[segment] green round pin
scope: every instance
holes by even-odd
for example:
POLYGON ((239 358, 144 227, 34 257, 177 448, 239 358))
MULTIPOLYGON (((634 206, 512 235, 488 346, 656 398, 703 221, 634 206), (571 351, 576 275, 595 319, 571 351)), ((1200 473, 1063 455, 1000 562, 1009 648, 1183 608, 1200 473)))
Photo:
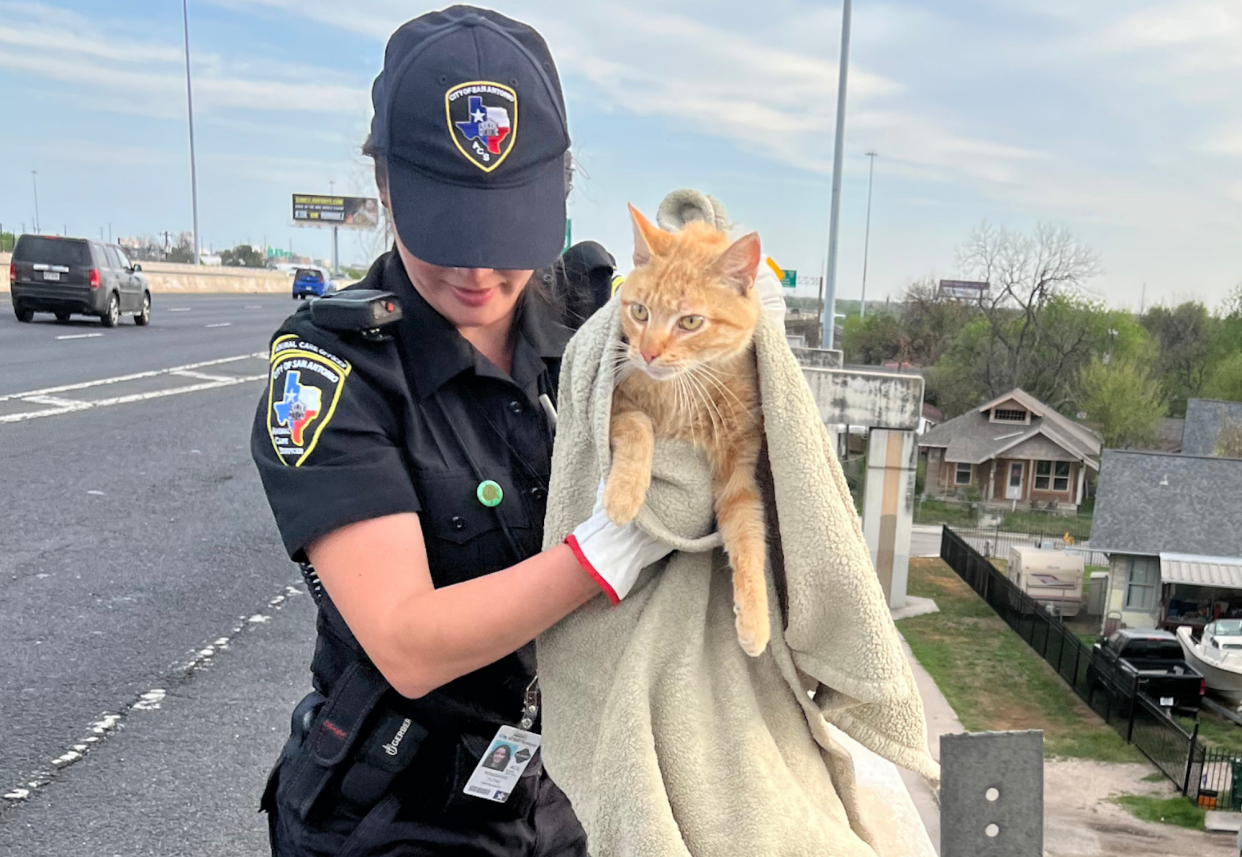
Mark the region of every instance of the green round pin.
POLYGON ((500 485, 492 480, 485 480, 479 484, 476 491, 476 495, 480 503, 488 507, 494 507, 500 504, 503 499, 503 491, 500 485))

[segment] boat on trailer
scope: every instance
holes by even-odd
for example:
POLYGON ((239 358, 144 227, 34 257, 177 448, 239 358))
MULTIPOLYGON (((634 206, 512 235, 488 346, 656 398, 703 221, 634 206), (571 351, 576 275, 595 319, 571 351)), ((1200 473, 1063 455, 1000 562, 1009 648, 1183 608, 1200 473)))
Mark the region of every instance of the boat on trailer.
POLYGON ((1176 634, 1187 662, 1204 676, 1209 690, 1236 707, 1242 706, 1242 619, 1219 619, 1206 625, 1198 639, 1194 637, 1192 628, 1185 626, 1178 627, 1176 634))

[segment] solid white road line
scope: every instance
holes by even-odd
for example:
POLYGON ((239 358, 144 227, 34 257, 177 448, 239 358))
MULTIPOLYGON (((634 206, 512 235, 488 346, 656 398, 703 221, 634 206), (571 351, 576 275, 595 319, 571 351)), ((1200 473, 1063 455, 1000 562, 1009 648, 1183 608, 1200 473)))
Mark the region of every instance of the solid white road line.
POLYGON ((175 370, 169 374, 181 377, 193 378, 199 380, 216 382, 233 380, 235 376, 228 376, 216 375, 188 370, 175 370))
POLYGON ((5 395, 0 395, 0 402, 50 394, 73 391, 146 378, 226 364, 249 359, 268 359, 268 352, 263 351, 183 365, 84 382, 75 383, 5 395))
POLYGON ((60 341, 69 340, 103 337, 103 333, 95 332, 96 333, 91 333, 67 335, 60 335, 55 338, 60 341))

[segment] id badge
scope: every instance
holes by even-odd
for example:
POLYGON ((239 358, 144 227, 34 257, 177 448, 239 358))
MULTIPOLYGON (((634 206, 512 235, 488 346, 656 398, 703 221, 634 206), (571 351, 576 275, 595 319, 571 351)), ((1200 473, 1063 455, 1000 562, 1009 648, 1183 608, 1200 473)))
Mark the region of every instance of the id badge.
POLYGON ((515 727, 505 726, 500 728, 492 742, 464 788, 464 794, 500 803, 506 802, 522 774, 541 745, 541 736, 515 727))

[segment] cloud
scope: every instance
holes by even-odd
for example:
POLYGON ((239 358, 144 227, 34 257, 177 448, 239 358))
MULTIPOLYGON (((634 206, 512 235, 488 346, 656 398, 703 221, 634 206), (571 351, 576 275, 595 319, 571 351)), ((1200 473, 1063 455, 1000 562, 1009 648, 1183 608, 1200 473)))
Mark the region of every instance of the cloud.
MULTIPOLYGON (((179 42, 138 41, 118 33, 119 27, 109 22, 91 20, 73 12, 34 3, 0 3, 0 12, 6 16, 0 26, 0 67, 74 85, 72 96, 89 95, 89 105, 166 118, 182 115, 181 98, 185 88, 183 48, 179 42)), ((356 113, 366 109, 370 94, 366 87, 345 82, 341 72, 301 64, 279 63, 250 58, 234 62, 212 52, 203 51, 192 54, 195 105, 208 112, 218 109, 320 113, 356 113)))

